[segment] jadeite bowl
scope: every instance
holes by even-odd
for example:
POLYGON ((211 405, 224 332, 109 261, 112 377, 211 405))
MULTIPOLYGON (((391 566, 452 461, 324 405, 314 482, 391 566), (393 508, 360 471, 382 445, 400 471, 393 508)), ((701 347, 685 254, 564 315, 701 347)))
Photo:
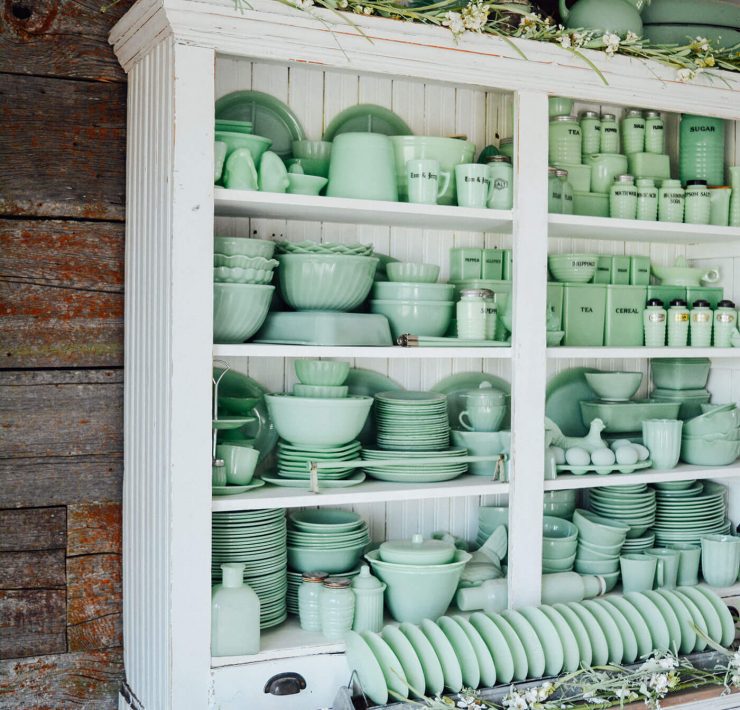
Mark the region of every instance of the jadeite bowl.
POLYGON ((332 143, 328 141, 304 139, 293 141, 291 145, 294 158, 304 159, 317 159, 329 161, 332 150, 332 143))
POLYGON ((338 386, 343 385, 348 376, 350 367, 349 363, 329 360, 318 360, 302 359, 295 361, 294 365, 296 374, 301 383, 305 385, 324 386, 338 386))
POLYGON ((577 490, 552 491, 546 491, 544 494, 543 511, 545 516, 551 517, 555 517, 570 521, 576 508, 577 490))
POLYGON ((455 304, 451 301, 414 301, 370 300, 370 312, 382 315, 388 319, 392 334, 395 339, 404 334, 410 334, 422 336, 443 336, 447 331, 454 312, 455 304))
POLYGON ((256 333, 262 325, 268 313, 272 297, 275 287, 270 285, 219 283, 214 283, 213 332, 214 342, 219 344, 242 343, 256 333))
POLYGON ((563 540, 547 538, 543 538, 543 560, 553 561, 566 559, 575 556, 577 548, 577 540, 563 540))
POLYGON ((680 460, 689 464, 711 466, 721 466, 733 463, 740 454, 740 441, 719 439, 707 441, 703 438, 696 438, 682 437, 680 460))
POLYGON ((390 140, 394 151, 399 200, 408 201, 408 190, 406 172, 406 165, 409 160, 418 159, 433 159, 438 161, 440 165, 440 171, 450 173, 452 177, 447 188, 438 199, 438 204, 447 205, 456 205, 456 189, 454 175, 454 169, 456 165, 474 162, 475 144, 469 141, 454 138, 421 136, 391 136, 390 140))
MULTIPOLYGON (((475 432, 463 430, 451 430, 453 444, 467 449, 470 456, 493 456, 510 452, 511 432, 506 430, 494 432, 475 432)), ((468 466, 468 472, 475 475, 492 476, 496 461, 471 463, 468 466)))
POLYGON ((581 574, 607 574, 615 572, 619 566, 619 559, 618 557, 612 560, 598 561, 580 559, 576 559, 575 564, 575 570, 581 574))
POLYGON ((555 540, 564 542, 575 541, 578 536, 578 528, 572 523, 557 517, 543 516, 543 537, 555 541, 555 540))
POLYGON ((589 511, 577 508, 573 516, 573 522, 579 530, 579 536, 598 545, 606 546, 623 544, 630 526, 617 520, 612 520, 595 515, 589 511))
POLYGON ((577 555, 574 553, 566 558, 546 558, 543 556, 542 564, 543 572, 549 573, 556 572, 568 571, 572 570, 577 555))
POLYGON ((372 286, 378 259, 373 257, 335 254, 284 254, 279 256, 278 276, 282 298, 288 305, 297 310, 307 310, 350 311, 359 306, 366 298, 372 286))
POLYGON ((287 190, 288 194, 297 194, 313 196, 318 196, 329 180, 324 177, 304 174, 292 173, 288 173, 288 178, 289 184, 287 190))
POLYGON ((264 395, 271 419, 280 437, 292 444, 324 448, 343 445, 356 439, 364 425, 374 400, 367 396, 353 396, 337 399, 318 399, 298 397, 283 393, 264 395))
POLYGON ((220 266, 222 267, 214 267, 214 283, 260 284, 269 284, 273 276, 273 270, 262 270, 250 268, 233 267, 220 266))
POLYGON ((620 401, 628 400, 636 393, 639 388, 643 378, 643 373, 639 372, 600 372, 598 373, 585 373, 585 377, 588 384, 595 393, 602 399, 620 401))
POLYGON ((595 561, 605 561, 612 560, 621 553, 619 548, 614 552, 607 553, 597 552, 590 548, 580 545, 578 548, 578 558, 582 560, 595 561))
POLYGON ((214 252, 227 256, 232 256, 239 255, 250 258, 257 257, 261 257, 265 259, 272 259, 275 249, 275 243, 267 240, 247 238, 235 237, 216 236, 214 239, 214 252))
POLYGON ((419 283, 422 284, 433 284, 437 281, 440 270, 439 266, 431 264, 407 262, 391 262, 386 265, 386 271, 389 281, 394 282, 419 283))
POLYGON ((465 565, 473 556, 459 549, 455 554, 454 562, 448 564, 417 566, 382 562, 379 558, 379 550, 373 550, 365 555, 376 577, 387 585, 385 593, 385 604, 392 617, 399 622, 419 623, 426 618, 435 619, 445 614, 454 596, 465 565))
POLYGON ((620 542, 608 545, 601 545, 590 542, 581 536, 579 539, 579 547, 592 552, 600 554, 607 557, 612 557, 619 554, 624 543, 620 542))
POLYGON ((347 397, 348 392, 348 387, 344 385, 340 386, 308 385, 300 383, 293 384, 293 395, 297 397, 319 398, 334 399, 347 397))
POLYGON ((316 570, 320 570, 331 574, 345 572, 356 568, 368 543, 362 542, 352 547, 346 548, 331 547, 327 549, 315 549, 287 546, 288 565, 291 570, 299 572, 306 572, 316 570))
POLYGON ((615 572, 607 573, 602 573, 598 575, 603 578, 605 583, 605 593, 613 590, 616 586, 621 574, 619 570, 615 572))
POLYGON ((729 434, 736 430, 740 424, 740 412, 735 408, 722 411, 710 410, 701 415, 685 421, 683 427, 683 435, 687 437, 696 437, 713 434, 729 434))
POLYGON ((291 512, 288 516, 293 527, 297 530, 322 533, 329 532, 333 533, 351 531, 362 527, 363 519, 359 514, 349 511, 327 508, 318 508, 291 512))
POLYGON ((706 387, 710 370, 711 362, 708 358, 656 358, 651 361, 651 375, 654 386, 659 389, 685 390, 692 389, 702 389, 706 387))
POLYGON ((422 301, 450 301, 454 300, 455 285, 451 284, 400 282, 389 281, 385 282, 375 282, 371 294, 373 299, 381 300, 422 301))
POLYGON ((555 279, 560 282, 581 283, 586 283, 592 280, 597 267, 597 256, 590 254, 563 254, 561 255, 550 255, 548 258, 548 267, 550 272, 555 279))
POLYGON ((272 146, 272 141, 266 138, 260 136, 241 133, 219 131, 215 131, 215 140, 226 143, 227 149, 229 153, 239 148, 246 148, 250 151, 256 167, 258 166, 262 155, 272 146))

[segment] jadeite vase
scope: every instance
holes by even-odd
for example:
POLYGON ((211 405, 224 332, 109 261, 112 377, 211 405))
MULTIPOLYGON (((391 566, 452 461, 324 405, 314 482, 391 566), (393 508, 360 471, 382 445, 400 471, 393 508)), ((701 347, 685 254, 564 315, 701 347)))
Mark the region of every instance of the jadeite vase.
POLYGON ((567 28, 581 28, 602 33, 609 32, 624 36, 631 31, 640 37, 643 33, 643 24, 637 7, 637 3, 626 0, 577 0, 571 9, 568 9, 566 0, 559 0, 559 7, 561 18, 567 28))
POLYGON ((260 603, 257 594, 247 585, 243 583, 244 563, 222 564, 223 582, 214 586, 212 592, 211 617, 211 656, 249 655, 258 653, 260 648, 260 603))

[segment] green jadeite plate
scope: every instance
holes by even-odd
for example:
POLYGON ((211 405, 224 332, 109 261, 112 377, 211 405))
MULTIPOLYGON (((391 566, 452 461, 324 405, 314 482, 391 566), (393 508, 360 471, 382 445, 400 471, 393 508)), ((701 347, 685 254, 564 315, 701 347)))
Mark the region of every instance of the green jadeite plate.
POLYGON ((370 700, 379 705, 385 705, 388 701, 388 692, 382 669, 369 645, 360 635, 350 630, 344 637, 346 648, 346 656, 349 667, 357 673, 364 692, 370 700))
POLYGON ((397 114, 382 106, 371 104, 357 104, 342 111, 334 117, 324 131, 323 141, 333 141, 337 135, 349 132, 369 132, 382 134, 390 136, 401 135, 412 135, 411 129, 397 114))
POLYGON ((570 602, 566 604, 578 617, 585 628, 588 635, 592 650, 592 663, 596 666, 606 665, 609 659, 609 646, 605 635, 601 626, 591 612, 580 603, 570 602))
MULTIPOLYGON (((458 373, 445 378, 432 387, 430 391, 442 393, 447 395, 447 407, 450 426, 454 429, 460 429, 459 414, 466 409, 466 400, 461 395, 470 390, 477 389, 483 382, 488 383, 495 389, 502 392, 506 395, 510 395, 511 391, 510 383, 499 377, 485 373, 469 373, 458 373)), ((501 424, 501 430, 510 429, 510 397, 507 396, 507 412, 501 424)))
POLYGON ((539 606, 539 611, 548 619, 555 629, 562 646, 563 656, 563 665, 562 670, 567 673, 577 670, 580 664, 580 657, 579 648, 575 634, 561 614, 551 606, 545 605, 539 606))
POLYGON ((444 678, 441 664, 431 644, 419 627, 408 622, 403 622, 399 627, 400 631, 405 635, 414 650, 423 670, 427 693, 433 696, 441 694, 444 688, 444 678))
POLYGON ((669 629, 666 621, 659 609, 652 600, 641 593, 637 592, 624 593, 624 598, 634 606, 643 618, 645 624, 650 632, 652 640, 652 650, 660 650, 665 651, 670 649, 671 643, 671 639, 669 629))
POLYGON ((662 589, 658 589, 654 592, 661 596, 671 607, 679 623, 681 636, 681 641, 680 652, 683 654, 691 653, 695 648, 697 640, 697 636, 693 626, 693 619, 691 614, 686 606, 681 599, 670 590, 662 589))
POLYGON ((463 678, 463 682, 466 687, 477 688, 480 683, 480 670, 475 652, 469 640, 464 632, 456 622, 449 617, 443 616, 437 619, 437 624, 446 636, 455 653, 460 664, 463 678))
POLYGON ((601 606, 597 604, 592 600, 585 600, 580 603, 589 611, 590 611, 601 627, 606 639, 609 650, 609 662, 616 664, 620 664, 624 662, 625 652, 621 633, 612 615, 601 606))
MULTIPOLYGON (((321 479, 319 482, 319 489, 330 488, 342 488, 354 486, 363 482, 366 478, 365 474, 360 472, 355 474, 348 478, 336 480, 321 479)), ((262 480, 273 485, 277 486, 293 488, 300 488, 306 490, 310 490, 310 481, 303 479, 298 479, 284 478, 272 476, 263 476, 262 480)))
MULTIPOLYGON (((397 391, 404 389, 398 383, 385 376, 373 371, 359 368, 350 368, 345 384, 348 388, 348 394, 374 397, 379 392, 397 391)), ((375 418, 373 410, 374 404, 358 438, 363 444, 374 444, 376 439, 375 418)))
POLYGON ((707 596, 701 593, 698 588, 692 587, 680 587, 676 589, 689 600, 694 603, 699 610, 706 624, 708 637, 716 643, 721 643, 723 635, 723 626, 720 615, 717 612, 707 596))
POLYGON ((593 652, 589 636, 585 626, 578 616, 567 606, 563 603, 557 603, 552 605, 554 610, 558 612, 563 617, 575 636, 579 649, 580 661, 583 666, 588 667, 592 665, 593 657, 593 652))
POLYGON ((637 649, 637 657, 640 658, 651 653, 653 646, 652 638, 643 618, 634 606, 620 595, 610 595, 598 601, 611 606, 616 611, 618 611, 629 624, 635 638, 637 649))
POLYGON ((580 402, 597 400, 598 396, 589 386, 585 378, 586 373, 601 372, 597 369, 588 367, 576 367, 564 371, 552 378, 547 384, 545 415, 558 425, 565 436, 585 436, 589 430, 583 424, 580 407, 580 402))
POLYGON ((439 627, 432 621, 428 619, 424 619, 419 626, 433 648, 439 660, 443 674, 445 687, 456 693, 462 689, 463 685, 462 669, 452 646, 446 636, 439 627))
MULTIPOLYGON (((684 605, 687 609, 692 619, 694 625, 700 630, 703 635, 711 638, 709 635, 708 626, 698 606, 687 596, 682 592, 677 589, 674 589, 670 592, 677 597, 684 605)), ((694 650, 698 652, 705 650, 707 646, 707 642, 701 634, 696 633, 696 641, 694 650)))
POLYGON ((511 653, 514 665, 514 673, 513 678, 517 681, 522 681, 526 679, 528 674, 528 664, 527 655, 523 644, 516 632, 509 622, 499 614, 487 613, 488 618, 495 624, 505 640, 511 653))
POLYGON ((735 636, 735 625, 728 607, 724 603, 716 593, 709 589, 703 586, 698 586, 697 590, 707 598, 714 608, 719 617, 722 629, 722 635, 719 642, 723 647, 728 648, 734 642, 735 636))
POLYGON ((517 610, 529 623, 537 635, 544 652, 546 661, 545 674, 553 677, 562 671, 564 662, 564 649, 556 627, 542 610, 535 607, 525 607, 517 610))
POLYGON ((254 480, 251 484, 245 485, 212 486, 212 495, 217 496, 225 496, 238 494, 260 488, 266 484, 261 480, 254 480))
POLYGON ((410 693, 418 697, 423 697, 425 685, 425 677, 421 663, 409 639, 396 626, 388 625, 381 631, 381 637, 391 649, 400 662, 409 687, 410 693))
POLYGON ((681 648, 682 642, 682 637, 681 626, 677 616, 670 604, 659 594, 652 590, 640 592, 652 601, 658 608, 661 614, 665 620, 669 630, 670 642, 669 650, 677 654, 681 648))
POLYGON ((480 682, 485 687, 493 687, 496 683, 496 668, 489 650, 478 631, 472 625, 467 619, 458 615, 451 617, 462 629, 468 638, 477 658, 480 675, 480 682))
POLYGON ((391 649, 378 633, 369 631, 365 631, 360 634, 372 651, 381 668, 388 688, 393 697, 408 698, 408 687, 406 678, 401 663, 391 649))
POLYGON ((524 648, 527 659, 528 667, 528 677, 533 678, 539 678, 543 676, 545 672, 546 661, 543 648, 536 633, 524 616, 516 610, 509 609, 501 612, 501 616, 509 623, 514 630, 521 641, 524 648))
POLYGON ((471 624, 478 632, 489 650, 494 662, 498 682, 502 684, 510 683, 514 674, 514 661, 505 638, 499 629, 490 618, 481 612, 474 612, 469 619, 471 624))
POLYGON ((390 482, 407 483, 431 483, 442 482, 455 479, 461 475, 465 471, 457 471, 437 473, 427 473, 423 472, 417 473, 408 473, 402 470, 395 472, 380 471, 377 469, 366 469, 365 473, 372 478, 379 480, 390 482))

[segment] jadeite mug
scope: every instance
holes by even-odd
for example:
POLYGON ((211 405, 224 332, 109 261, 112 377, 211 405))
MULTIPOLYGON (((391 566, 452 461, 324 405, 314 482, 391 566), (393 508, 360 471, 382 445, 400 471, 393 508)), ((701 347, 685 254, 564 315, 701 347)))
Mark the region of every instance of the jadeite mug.
POLYGON ((737 579, 740 566, 740 538, 728 535, 714 534, 701 537, 701 569, 704 580, 713 587, 725 587, 733 585, 737 579))
POLYGON ((488 166, 476 163, 456 165, 455 170, 457 197, 458 205, 463 207, 480 208, 486 208, 492 194, 493 184, 488 166))
POLYGON ((643 554, 657 559, 656 577, 655 582, 657 588, 664 588, 671 589, 676 587, 678 575, 680 555, 678 551, 665 548, 653 548, 645 550, 643 554))
POLYGON ((596 153, 586 157, 586 162, 591 168, 591 191, 595 193, 609 193, 615 178, 628 172, 628 158, 624 155, 613 153, 596 153))
POLYGON ((334 138, 329 167, 329 181, 326 191, 326 196, 389 201, 398 201, 393 148, 388 136, 374 133, 343 133, 334 138))
POLYGON ((641 554, 634 553, 620 556, 620 567, 622 580, 623 592, 639 592, 652 590, 654 584, 658 562, 657 558, 641 554))
POLYGON ((649 450, 653 468, 660 470, 666 470, 674 468, 677 464, 680 456, 683 421, 667 419, 650 419, 642 422, 642 429, 644 446, 649 450))
POLYGON ((253 477, 259 456, 259 451, 253 448, 225 444, 217 445, 216 452, 217 458, 222 459, 225 465, 226 483, 233 485, 245 485, 249 484, 253 477))
POLYGON ((419 204, 437 204, 439 197, 447 191, 451 177, 449 172, 440 172, 440 166, 439 161, 430 159, 416 159, 406 162, 406 172, 408 195, 408 202, 419 204))
POLYGON ((676 550, 679 554, 679 564, 677 582, 677 586, 692 586, 698 584, 698 575, 701 558, 701 546, 689 543, 673 543, 667 546, 669 549, 676 550))

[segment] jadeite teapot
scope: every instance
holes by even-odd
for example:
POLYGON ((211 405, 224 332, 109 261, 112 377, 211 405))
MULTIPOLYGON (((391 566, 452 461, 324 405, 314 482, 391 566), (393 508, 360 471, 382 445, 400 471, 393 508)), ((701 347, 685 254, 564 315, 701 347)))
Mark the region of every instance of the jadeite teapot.
POLYGON ((561 18, 566 27, 570 29, 581 28, 602 33, 611 32, 623 37, 630 31, 641 37, 643 33, 643 24, 639 12, 649 3, 645 0, 577 0, 572 8, 568 9, 566 0, 559 0, 559 7, 561 18))

